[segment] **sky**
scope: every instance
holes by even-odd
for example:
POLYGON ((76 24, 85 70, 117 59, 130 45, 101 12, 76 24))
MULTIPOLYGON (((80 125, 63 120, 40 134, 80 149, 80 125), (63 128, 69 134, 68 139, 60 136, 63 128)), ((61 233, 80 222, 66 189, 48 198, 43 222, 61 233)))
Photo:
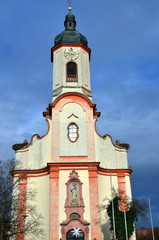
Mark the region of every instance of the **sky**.
MULTIPOLYGON (((110 134, 114 140, 119 139, 121 143, 129 143, 131 148, 128 152, 129 166, 133 168, 133 172, 131 176, 133 197, 147 201, 150 197, 154 227, 159 225, 159 138, 159 54, 159 0, 101 0, 97 1, 91 0, 72 0, 72 13, 76 16, 77 30, 87 37, 91 53, 91 80, 93 96, 93 103, 97 103, 97 110, 101 112, 101 116, 98 121, 97 128, 101 135, 110 134)), ((0 160, 6 160, 14 157, 13 144, 22 142, 26 139, 30 141, 31 136, 37 133, 42 136, 47 130, 47 125, 42 113, 51 102, 52 86, 52 64, 50 60, 50 48, 53 47, 54 37, 65 29, 63 24, 68 5, 67 0, 0 0, 0 6, 0 90, 0 160)), ((149 226, 149 221, 141 220, 140 225, 149 226)))

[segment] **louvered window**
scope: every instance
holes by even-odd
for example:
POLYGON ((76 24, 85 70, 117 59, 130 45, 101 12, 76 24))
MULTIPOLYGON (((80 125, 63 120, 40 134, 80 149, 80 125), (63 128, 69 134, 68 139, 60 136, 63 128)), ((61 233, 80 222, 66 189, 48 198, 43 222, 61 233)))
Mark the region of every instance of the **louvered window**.
POLYGON ((75 62, 71 62, 67 63, 67 74, 66 79, 67 77, 66 81, 69 82, 77 82, 78 81, 77 72, 77 66, 75 62))

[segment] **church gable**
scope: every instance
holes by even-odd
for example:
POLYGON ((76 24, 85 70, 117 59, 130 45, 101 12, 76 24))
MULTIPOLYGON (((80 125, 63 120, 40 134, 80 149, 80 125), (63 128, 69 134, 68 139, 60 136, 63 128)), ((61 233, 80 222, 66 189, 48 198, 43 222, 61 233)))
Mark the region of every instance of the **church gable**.
POLYGON ((86 112, 80 104, 75 102, 72 102, 65 104, 61 110, 60 111, 60 122, 59 120, 60 128, 60 156, 87 156, 87 146, 86 127, 87 129, 86 122, 86 112))

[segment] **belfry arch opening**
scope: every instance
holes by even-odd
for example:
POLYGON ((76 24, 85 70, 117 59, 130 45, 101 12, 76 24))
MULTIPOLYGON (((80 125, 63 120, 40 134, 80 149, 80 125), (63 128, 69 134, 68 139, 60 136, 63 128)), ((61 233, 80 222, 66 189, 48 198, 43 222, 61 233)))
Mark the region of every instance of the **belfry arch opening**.
POLYGON ((69 82, 77 82, 78 81, 77 68, 77 64, 74 62, 68 62, 66 66, 67 70, 66 68, 67 72, 66 81, 69 82))

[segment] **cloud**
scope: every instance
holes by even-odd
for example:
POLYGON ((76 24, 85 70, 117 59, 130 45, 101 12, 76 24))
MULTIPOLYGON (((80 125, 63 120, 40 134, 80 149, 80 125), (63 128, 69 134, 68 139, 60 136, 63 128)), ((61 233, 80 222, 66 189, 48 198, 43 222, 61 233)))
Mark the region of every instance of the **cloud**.
MULTIPOLYGON (((129 159, 129 165, 133 167, 134 171, 132 175, 134 197, 151 197, 152 201, 155 225, 159 221, 155 212, 159 213, 157 202, 158 196, 158 166, 159 96, 158 92, 159 86, 159 27, 159 0, 147 0, 99 1, 101 2, 80 0, 72 3, 77 22, 77 30, 86 36, 92 50, 91 59, 91 77, 93 97, 93 102, 97 104, 98 111, 103 112, 97 123, 98 131, 102 134, 108 133, 112 136, 114 141, 118 139, 131 145, 128 155, 129 159)), ((67 10, 67 0, 62 7, 60 2, 38 0, 23 2, 7 0, 1 4, 0 15, 0 26, 1 30, 0 47, 0 131, 1 135, 0 142, 0 159, 12 158, 14 154, 10 147, 15 143, 22 142, 26 137, 29 142, 31 136, 36 133, 43 135, 47 129, 47 125, 41 114, 51 101, 52 87, 52 65, 50 61, 50 49, 53 45, 53 38, 64 29, 63 23, 67 10)))

